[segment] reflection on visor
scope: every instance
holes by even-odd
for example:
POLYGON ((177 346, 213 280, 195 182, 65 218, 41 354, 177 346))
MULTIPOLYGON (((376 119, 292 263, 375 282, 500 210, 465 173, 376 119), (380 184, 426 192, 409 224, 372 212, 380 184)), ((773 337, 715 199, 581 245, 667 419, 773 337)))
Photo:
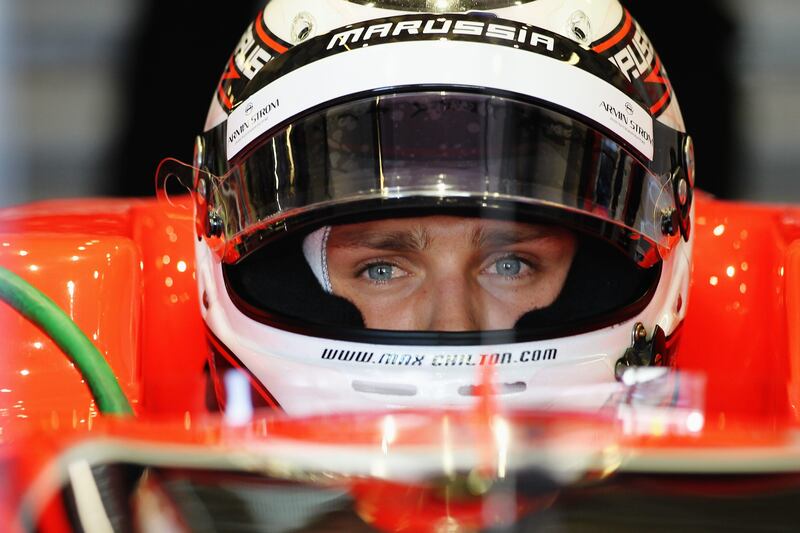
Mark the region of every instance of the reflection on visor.
POLYGON ((407 204, 436 205, 446 201, 488 209, 518 204, 572 218, 576 226, 585 223, 612 238, 640 264, 654 264, 658 258, 654 250, 669 250, 675 239, 662 232, 663 216, 675 207, 668 176, 656 177, 615 141, 569 117, 535 105, 501 97, 441 92, 428 92, 371 97, 339 105, 308 115, 265 139, 233 162, 229 175, 210 180, 201 216, 215 217, 226 261, 233 261, 258 247, 271 232, 290 230, 293 218, 324 208, 343 208, 350 212, 407 204))

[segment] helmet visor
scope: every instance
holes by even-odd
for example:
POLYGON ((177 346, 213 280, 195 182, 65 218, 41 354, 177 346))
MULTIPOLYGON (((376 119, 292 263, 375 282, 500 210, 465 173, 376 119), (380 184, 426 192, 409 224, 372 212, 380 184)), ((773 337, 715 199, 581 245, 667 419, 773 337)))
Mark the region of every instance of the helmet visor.
POLYGON ((432 91, 371 96, 317 110, 276 131, 268 133, 229 163, 231 170, 223 177, 200 177, 208 182, 200 188, 206 192, 198 217, 213 219, 221 253, 228 263, 235 262, 268 240, 271 235, 293 230, 297 220, 314 218, 313 213, 337 208, 349 211, 383 209, 398 205, 468 205, 488 211, 502 212, 509 204, 537 210, 541 217, 561 220, 601 233, 643 266, 651 266, 671 248, 677 238, 664 231, 664 220, 675 207, 669 176, 656 176, 615 139, 566 114, 515 98, 466 93, 432 91))

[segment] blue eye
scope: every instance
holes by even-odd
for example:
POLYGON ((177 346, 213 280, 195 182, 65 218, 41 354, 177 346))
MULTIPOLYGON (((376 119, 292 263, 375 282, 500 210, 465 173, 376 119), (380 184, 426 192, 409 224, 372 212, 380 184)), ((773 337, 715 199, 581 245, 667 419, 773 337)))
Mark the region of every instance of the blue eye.
POLYGON ((498 274, 505 276, 517 276, 522 270, 523 264, 520 259, 512 257, 506 257, 495 262, 495 269, 498 274))
POLYGON ((387 264, 376 264, 368 267, 367 274, 370 280, 382 282, 386 281, 390 281, 393 277, 394 273, 394 266, 387 264))

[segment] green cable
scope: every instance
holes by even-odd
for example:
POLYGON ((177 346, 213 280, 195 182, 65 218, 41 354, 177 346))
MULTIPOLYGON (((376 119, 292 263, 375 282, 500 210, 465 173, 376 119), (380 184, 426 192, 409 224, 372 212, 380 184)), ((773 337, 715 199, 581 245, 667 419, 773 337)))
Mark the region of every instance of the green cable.
POLYGON ((113 372, 103 356, 94 345, 68 316, 48 297, 23 279, 7 269, 0 267, 0 299, 7 303, 44 332, 72 360, 87 383, 102 414, 132 415, 133 411, 113 372))

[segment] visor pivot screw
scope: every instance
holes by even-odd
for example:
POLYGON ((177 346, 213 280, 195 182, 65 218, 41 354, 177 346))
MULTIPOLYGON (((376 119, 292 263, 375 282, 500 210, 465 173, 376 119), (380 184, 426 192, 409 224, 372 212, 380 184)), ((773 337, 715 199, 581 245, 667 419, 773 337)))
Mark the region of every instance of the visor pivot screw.
POLYGON ((690 185, 693 187, 695 183, 696 166, 693 139, 688 135, 684 144, 684 163, 686 170, 686 174, 690 185))
POLYGON ((645 326, 640 322, 634 326, 632 338, 632 343, 636 344, 643 341, 647 339, 647 331, 645 326))
POLYGON ((208 226, 209 236, 214 237, 220 237, 223 232, 223 228, 224 224, 222 218, 218 213, 214 212, 210 212, 208 219, 208 226))
POLYGON ((680 206, 685 206, 688 200, 688 183, 685 179, 681 178, 678 183, 677 189, 678 193, 678 199, 680 206))
POLYGON ((207 191, 206 182, 204 178, 199 178, 198 181, 196 189, 196 193, 197 193, 199 197, 204 198, 206 197, 207 191))
POLYGON ((205 144, 204 140, 202 136, 197 136, 195 140, 194 159, 194 168, 199 169, 203 164, 205 156, 205 144))
POLYGON ((680 217, 678 211, 674 209, 671 209, 662 211, 662 220, 661 227, 663 235, 674 236, 678 233, 680 225, 680 217))
POLYGON ((624 354, 617 362, 615 366, 615 375, 618 380, 622 380, 622 376, 628 368, 635 367, 662 366, 668 363, 665 359, 667 353, 666 346, 666 336, 663 330, 659 326, 655 326, 651 339, 647 340, 647 329, 642 323, 638 323, 633 327, 631 347, 626 350, 624 354))

